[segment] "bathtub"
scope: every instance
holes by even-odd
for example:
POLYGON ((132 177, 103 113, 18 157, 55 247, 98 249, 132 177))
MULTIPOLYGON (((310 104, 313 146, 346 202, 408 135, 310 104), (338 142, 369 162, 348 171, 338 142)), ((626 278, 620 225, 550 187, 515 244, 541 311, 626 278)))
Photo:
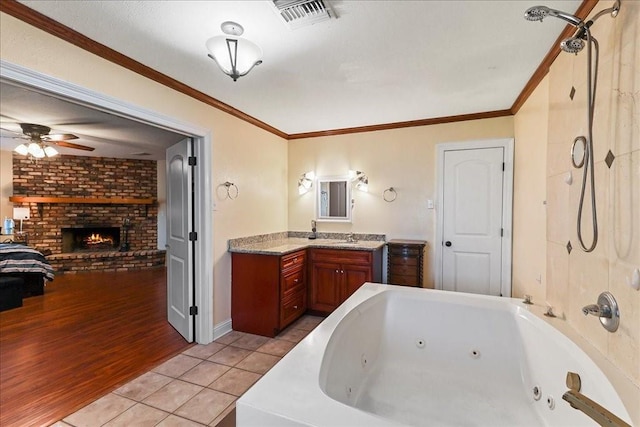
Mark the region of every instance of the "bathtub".
POLYGON ((630 418, 621 400, 607 378, 581 349, 555 329, 531 313, 519 300, 367 283, 322 323, 236 402, 237 426, 477 426, 585 426, 597 424, 581 412, 571 408, 561 397, 566 390, 565 378, 568 371, 578 373, 582 381, 581 392, 630 424, 630 418))

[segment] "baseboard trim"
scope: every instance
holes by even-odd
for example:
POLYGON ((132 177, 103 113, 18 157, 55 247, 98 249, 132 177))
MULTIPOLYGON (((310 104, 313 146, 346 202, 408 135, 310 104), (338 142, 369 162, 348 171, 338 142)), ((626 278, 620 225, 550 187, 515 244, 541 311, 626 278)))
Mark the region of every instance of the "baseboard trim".
POLYGON ((223 336, 232 331, 232 321, 233 320, 229 319, 227 320, 222 322, 214 326, 213 335, 213 339, 215 340, 223 336))

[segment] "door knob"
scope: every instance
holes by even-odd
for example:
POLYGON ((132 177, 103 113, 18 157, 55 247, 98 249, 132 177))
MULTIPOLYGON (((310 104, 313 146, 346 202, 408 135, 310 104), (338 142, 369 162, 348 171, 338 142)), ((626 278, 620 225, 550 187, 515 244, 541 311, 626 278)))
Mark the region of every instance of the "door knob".
POLYGON ((453 245, 452 244, 450 241, 446 241, 445 244, 445 246, 449 247, 453 245))

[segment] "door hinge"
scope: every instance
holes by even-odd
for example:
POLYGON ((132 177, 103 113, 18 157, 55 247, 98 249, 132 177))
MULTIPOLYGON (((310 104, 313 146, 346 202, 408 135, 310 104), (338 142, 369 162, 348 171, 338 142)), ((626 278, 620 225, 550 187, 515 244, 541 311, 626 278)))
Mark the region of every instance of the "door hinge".
POLYGON ((188 165, 191 166, 196 166, 197 164, 197 160, 195 156, 192 156, 188 157, 188 165))
POLYGON ((503 162, 502 165, 502 170, 504 173, 505 169, 505 162, 503 162))
POLYGON ((198 315, 198 307, 196 306, 191 306, 189 309, 189 315, 198 315))
POLYGON ((500 235, 502 238, 504 234, 504 230, 502 227, 500 231, 500 235))
POLYGON ((189 237, 189 241, 196 241, 197 239, 197 232, 193 231, 191 232, 189 232, 188 239, 189 237))

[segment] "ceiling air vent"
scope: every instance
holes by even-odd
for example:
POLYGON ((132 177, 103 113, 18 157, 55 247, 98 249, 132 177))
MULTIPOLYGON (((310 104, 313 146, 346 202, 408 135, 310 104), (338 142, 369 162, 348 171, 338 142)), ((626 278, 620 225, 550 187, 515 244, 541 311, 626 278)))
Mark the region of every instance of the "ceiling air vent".
POLYGON ((279 14, 289 28, 294 29, 313 24, 336 17, 327 0, 272 0, 273 3, 279 14))

